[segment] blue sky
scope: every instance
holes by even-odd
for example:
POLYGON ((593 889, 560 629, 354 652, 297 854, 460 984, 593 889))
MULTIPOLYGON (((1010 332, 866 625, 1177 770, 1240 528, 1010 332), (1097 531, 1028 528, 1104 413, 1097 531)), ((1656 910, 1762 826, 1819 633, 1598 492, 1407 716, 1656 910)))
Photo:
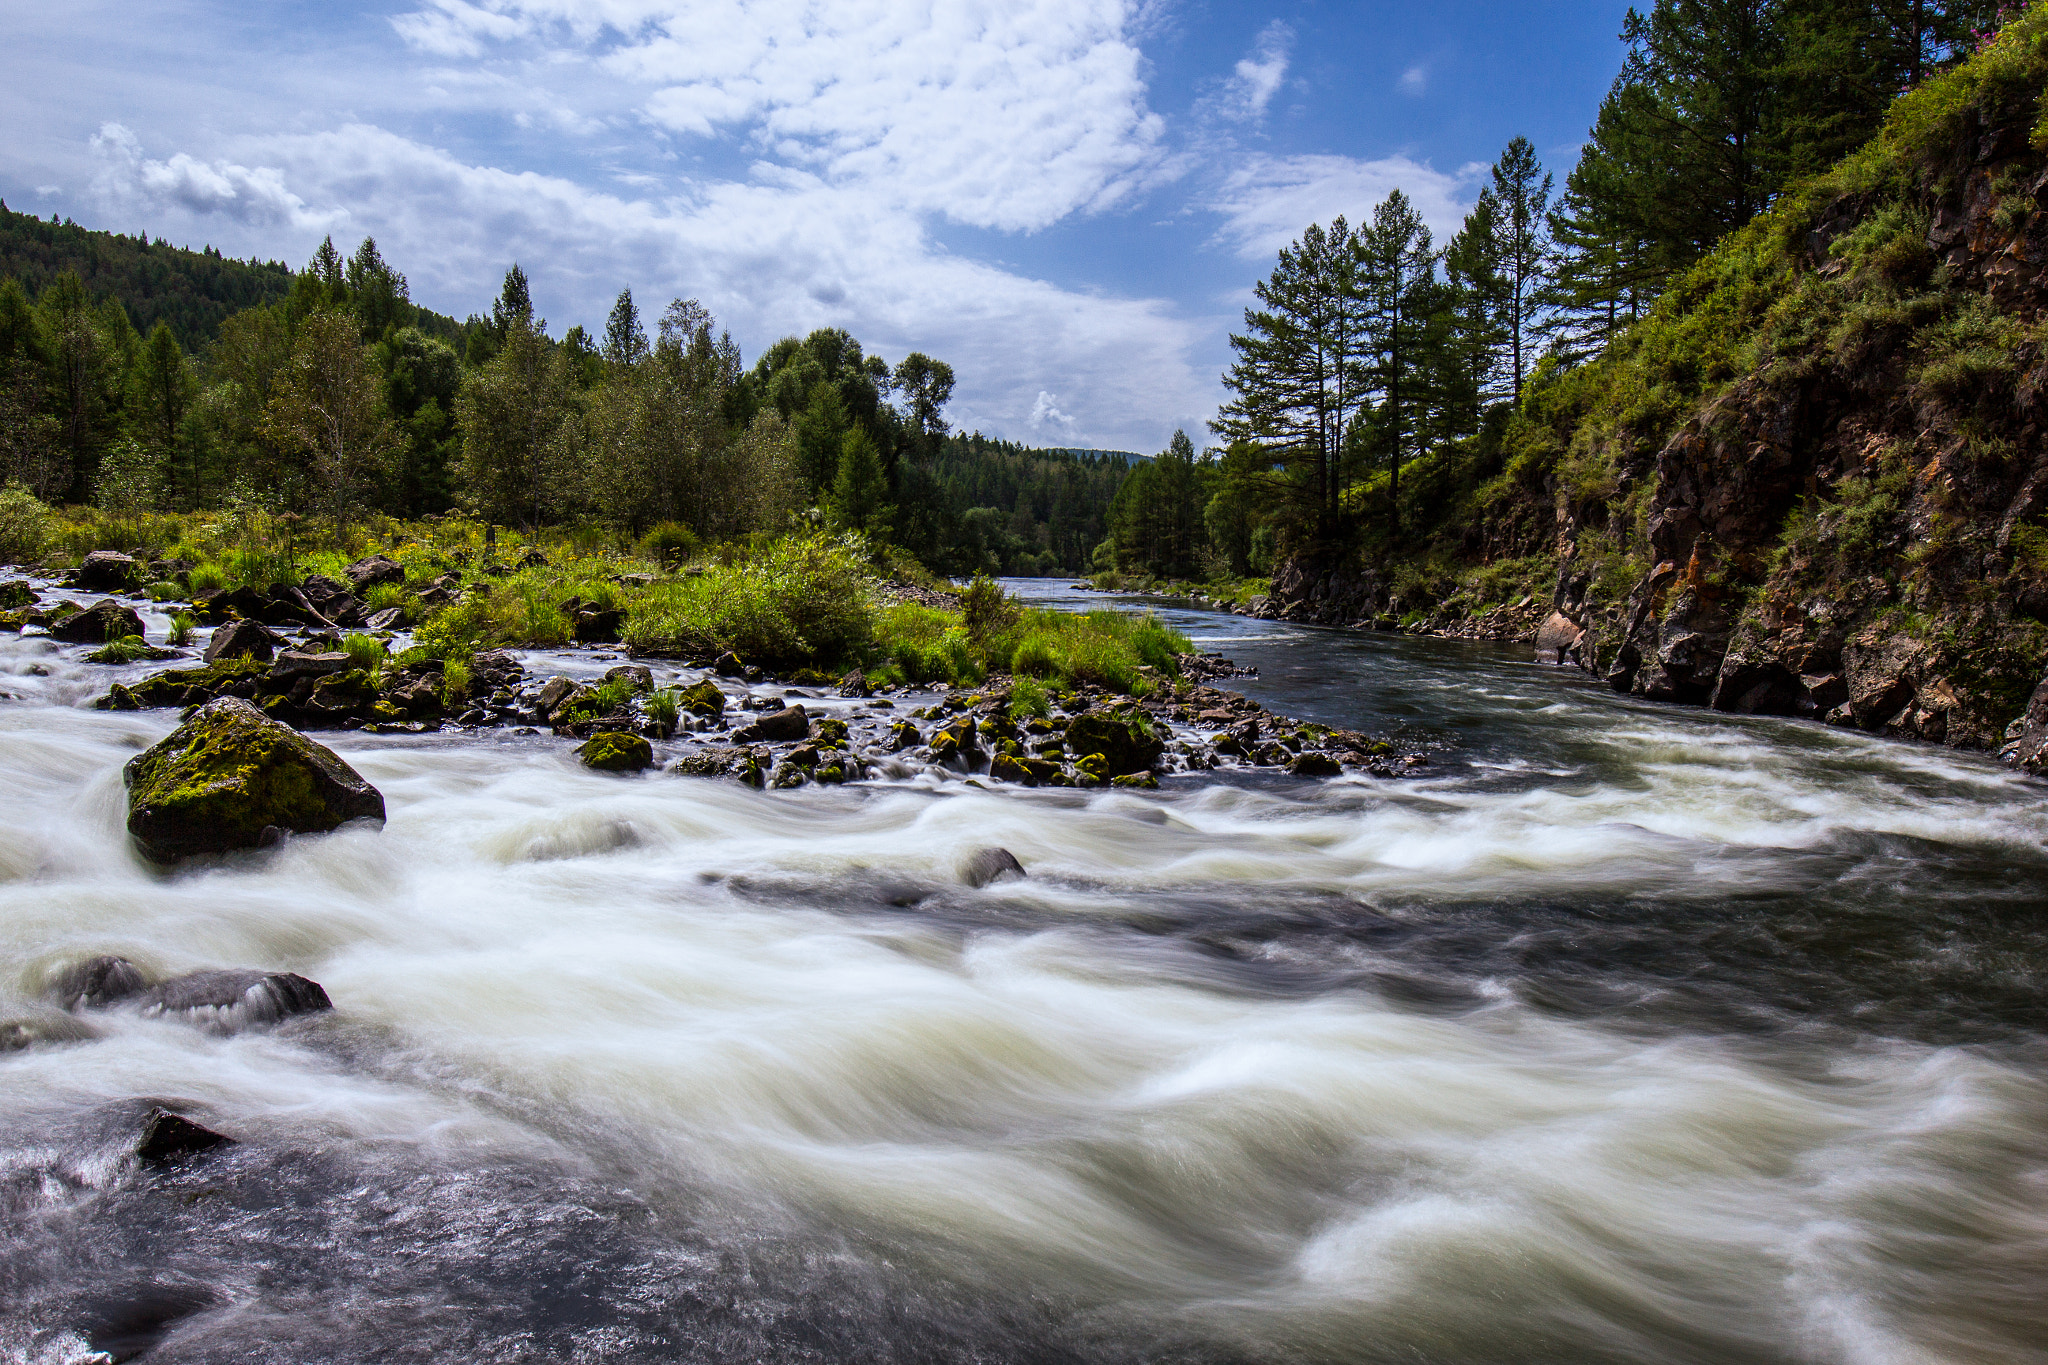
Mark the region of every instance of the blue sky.
POLYGON ((652 316, 671 297, 699 297, 752 356, 778 336, 836 324, 891 360, 919 348, 956 366, 954 424, 1028 442, 1158 450, 1178 425, 1197 435, 1218 401, 1229 332, 1276 251, 1311 221, 1365 217, 1391 187, 1406 189, 1441 233, 1452 230, 1500 147, 1528 135, 1561 181, 1619 61, 1624 1, 1233 4, 1147 0, 960 0, 945 4, 787 0, 400 0, 362 4, 79 1, 9 7, 0 20, 0 196, 16 209, 300 264, 330 231, 345 250, 372 234, 424 304, 458 316, 485 309, 510 261, 521 262, 552 330, 598 325, 621 286, 652 316))

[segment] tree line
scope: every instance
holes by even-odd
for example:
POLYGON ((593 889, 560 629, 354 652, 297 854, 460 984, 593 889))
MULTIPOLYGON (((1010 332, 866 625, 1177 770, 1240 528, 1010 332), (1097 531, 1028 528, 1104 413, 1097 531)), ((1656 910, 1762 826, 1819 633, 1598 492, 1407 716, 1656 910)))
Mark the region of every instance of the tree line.
MULTIPOLYGON (((534 313, 528 277, 515 263, 487 312, 458 323, 412 304, 406 279, 368 238, 346 257, 329 238, 299 272, 227 262, 236 272, 206 274, 213 256, 14 215, 17 237, 52 230, 42 269, 0 279, 0 479, 21 482, 47 501, 93 502, 113 510, 204 509, 245 501, 345 520, 370 509, 415 516, 462 509, 508 525, 594 521, 632 538, 658 530, 667 545, 718 541, 802 523, 858 530, 902 546, 943 572, 1044 572, 1079 569, 1099 537, 1123 464, 951 434, 944 416, 956 379, 947 363, 915 351, 892 366, 838 328, 780 340, 747 367, 730 337, 697 300, 676 300, 647 320, 629 291, 620 293, 599 336, 573 326, 557 339, 534 313), (127 295, 93 291, 75 265, 151 254, 221 313, 198 348, 188 348, 168 315, 141 333, 127 295)), ((142 276, 134 269, 101 273, 122 287, 142 276)))
POLYGON ((1115 502, 1096 568, 1179 578, 1264 572, 1277 551, 1389 551, 1435 531, 1503 468, 1503 444, 1518 403, 1542 376, 1586 363, 1625 332, 1675 277, 1771 204, 1791 184, 1832 164, 1876 135, 1894 98, 1972 50, 2020 7, 1983 0, 1661 0, 1627 14, 1620 36, 1627 54, 1561 192, 1525 137, 1504 149, 1456 234, 1439 245, 1408 197, 1397 189, 1361 220, 1312 225, 1282 251, 1232 338, 1227 400, 1211 427, 1221 444, 1197 455, 1185 437, 1131 475, 1115 502))

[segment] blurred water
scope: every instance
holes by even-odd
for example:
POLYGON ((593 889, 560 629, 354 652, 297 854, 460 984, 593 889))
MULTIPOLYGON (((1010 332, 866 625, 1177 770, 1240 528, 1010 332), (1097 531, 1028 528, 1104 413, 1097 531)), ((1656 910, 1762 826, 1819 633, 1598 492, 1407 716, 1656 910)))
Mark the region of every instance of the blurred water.
MULTIPOLYGON (((60 1034, 40 988, 62 963, 115 951, 159 974, 217 965, 294 969, 326 986, 335 1014, 233 1039, 116 1012, 90 1021, 96 1036, 0 1054, 0 1354, 75 1360, 125 1311, 163 1360, 275 1359, 2005 1361, 2048 1360, 2048 1053, 2042 1046, 2048 823, 2039 788, 1980 758, 1803 726, 1643 705, 1525 663, 1521 650, 1312 630, 1159 606, 1175 625, 1261 673, 1243 690, 1284 713, 1398 735, 1435 758, 1423 781, 1184 776, 1144 795, 883 785, 761 794, 724 781, 587 774, 552 737, 331 737, 388 798, 391 822, 165 875, 138 864, 125 844, 119 766, 175 720, 82 709, 107 674, 44 642, 1 637, 0 922, 0 1016, 60 1034), (242 1144, 182 1170, 148 1175, 117 1156, 135 1103, 173 1098, 242 1144), (956 876, 964 854, 991 842, 1015 851, 1031 878, 971 891, 956 876)), ((1043 582, 1026 590, 1059 607, 1103 601, 1043 582)))

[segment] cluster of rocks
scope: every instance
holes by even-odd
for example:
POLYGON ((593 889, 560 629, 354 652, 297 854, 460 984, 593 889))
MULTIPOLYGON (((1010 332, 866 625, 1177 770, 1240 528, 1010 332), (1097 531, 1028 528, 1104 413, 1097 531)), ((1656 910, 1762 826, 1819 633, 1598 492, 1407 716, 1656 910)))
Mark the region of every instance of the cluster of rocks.
MULTIPOLYGON (((234 620, 216 630, 200 667, 168 670, 133 684, 116 684, 94 704, 102 709, 127 710, 166 706, 189 707, 225 696, 251 701, 266 715, 305 728, 360 728, 376 732, 420 732, 440 727, 444 719, 444 661, 430 658, 403 665, 379 659, 366 661, 342 648, 337 637, 315 637, 296 646, 259 621, 234 620)), ((523 666, 510 654, 494 651, 477 655, 470 665, 470 692, 503 693, 523 675, 523 666)))
POLYGON ((1197 683, 1139 701, 1089 689, 1066 695, 1043 716, 1012 716, 1010 685, 1000 677, 978 693, 951 692, 899 716, 895 699, 871 698, 846 718, 812 715, 799 700, 724 732, 721 717, 703 743, 673 762, 670 771, 700 775, 730 775, 757 787, 784 788, 930 770, 1027 786, 1154 787, 1162 775, 1230 768, 1268 769, 1302 777, 1335 777, 1348 769, 1384 776, 1416 776, 1427 764, 1422 754, 1398 755, 1382 740, 1274 716, 1246 697, 1197 683))

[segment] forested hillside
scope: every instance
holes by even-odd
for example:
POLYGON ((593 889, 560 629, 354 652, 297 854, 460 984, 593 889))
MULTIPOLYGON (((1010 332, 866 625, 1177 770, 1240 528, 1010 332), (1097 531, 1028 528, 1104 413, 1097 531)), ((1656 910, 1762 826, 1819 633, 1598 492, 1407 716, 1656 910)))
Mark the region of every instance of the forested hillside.
POLYGON ((291 290, 293 271, 283 263, 227 259, 209 245, 197 252, 150 240, 146 233, 135 236, 87 229, 69 221, 46 220, 12 211, 0 203, 0 275, 19 280, 31 297, 38 296, 66 271, 77 275, 90 296, 118 298, 136 330, 145 334, 162 320, 181 347, 191 351, 212 340, 223 320, 233 312, 282 300, 291 290))

